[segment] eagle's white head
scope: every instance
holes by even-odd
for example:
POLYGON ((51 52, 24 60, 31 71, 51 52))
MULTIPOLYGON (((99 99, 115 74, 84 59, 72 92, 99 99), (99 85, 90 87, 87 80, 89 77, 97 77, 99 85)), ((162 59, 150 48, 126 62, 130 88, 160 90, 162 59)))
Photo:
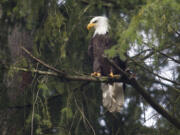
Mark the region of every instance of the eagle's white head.
POLYGON ((97 16, 91 19, 89 25, 88 23, 87 28, 88 30, 93 27, 95 28, 94 36, 97 34, 101 34, 99 35, 103 34, 102 35, 107 33, 109 30, 108 18, 104 16, 97 16))

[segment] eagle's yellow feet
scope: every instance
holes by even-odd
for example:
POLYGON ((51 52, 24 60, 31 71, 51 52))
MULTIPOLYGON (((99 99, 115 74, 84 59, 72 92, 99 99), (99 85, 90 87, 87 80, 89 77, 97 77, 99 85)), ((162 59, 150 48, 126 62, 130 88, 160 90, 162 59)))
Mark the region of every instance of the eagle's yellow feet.
POLYGON ((97 77, 100 77, 101 75, 101 73, 97 73, 97 77))
POLYGON ((113 72, 110 72, 109 76, 112 78, 114 78, 114 76, 113 72))
POLYGON ((91 73, 91 76, 96 77, 100 77, 101 75, 101 73, 97 72, 93 72, 95 73, 91 73))

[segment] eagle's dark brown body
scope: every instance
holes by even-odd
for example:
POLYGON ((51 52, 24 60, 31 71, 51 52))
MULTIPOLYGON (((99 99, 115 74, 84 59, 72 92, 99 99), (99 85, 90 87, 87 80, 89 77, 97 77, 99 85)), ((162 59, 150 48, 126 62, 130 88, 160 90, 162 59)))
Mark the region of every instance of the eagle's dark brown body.
MULTIPOLYGON (((93 62, 93 70, 94 72, 98 72, 105 76, 109 75, 111 71, 115 74, 118 74, 118 71, 112 67, 109 63, 103 56, 106 49, 109 49, 114 45, 112 40, 110 38, 107 32, 105 35, 99 35, 97 34, 92 38, 90 43, 88 47, 88 55, 92 58, 93 62)), ((126 66, 125 62, 119 59, 119 57, 116 57, 113 59, 116 64, 120 66, 124 71, 126 67, 126 66)))

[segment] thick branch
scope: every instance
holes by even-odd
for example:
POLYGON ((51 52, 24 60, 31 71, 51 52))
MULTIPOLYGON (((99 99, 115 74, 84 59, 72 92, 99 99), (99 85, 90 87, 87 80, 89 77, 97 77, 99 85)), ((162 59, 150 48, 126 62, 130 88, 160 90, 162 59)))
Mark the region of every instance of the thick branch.
MULTIPOLYGON (((139 83, 126 72, 124 71, 111 60, 107 59, 112 66, 118 70, 123 77, 123 78, 126 82, 127 83, 131 84, 131 85, 137 92, 141 94, 144 98, 153 108, 170 122, 176 127, 179 129, 180 129, 180 121, 176 118, 174 117, 161 106, 153 99, 139 83)), ((46 67, 50 67, 49 69, 53 70, 58 75, 62 78, 62 77, 69 80, 76 81, 82 81, 87 80, 85 81, 102 82, 106 82, 110 81, 114 82, 117 81, 121 81, 118 79, 120 78, 111 80, 107 77, 103 78, 104 77, 97 78, 86 76, 74 76, 68 75, 64 72, 62 72, 58 70, 53 67, 52 67, 40 60, 33 56, 29 51, 22 47, 22 48, 25 52, 31 56, 31 58, 32 58, 40 63, 46 67)), ((36 70, 30 70, 31 72, 33 71, 39 73, 44 73, 44 71, 42 72, 40 72, 36 70)), ((53 73, 49 75, 53 75, 55 76, 55 74, 53 73)), ((47 73, 49 74, 49 72, 47 73)))
POLYGON ((52 70, 53 71, 55 72, 43 71, 34 69, 30 69, 14 67, 14 69, 21 71, 30 72, 35 72, 39 74, 48 75, 56 76, 61 78, 63 79, 75 81, 84 81, 101 82, 118 82, 122 81, 121 77, 117 75, 117 76, 114 77, 116 78, 105 77, 107 76, 97 77, 93 77, 85 75, 78 75, 80 76, 74 75, 70 75, 63 71, 61 71, 52 66, 48 65, 48 64, 32 55, 26 48, 22 47, 21 47, 25 53, 26 53, 33 59, 41 64, 47 68, 52 70))
POLYGON ((180 120, 179 122, 178 118, 173 117, 172 115, 156 102, 146 91, 134 78, 132 78, 125 72, 116 65, 113 61, 109 60, 108 60, 110 64, 120 72, 127 80, 136 91, 141 94, 148 103, 159 113, 175 126, 176 128, 180 129, 180 120))
POLYGON ((146 91, 135 79, 132 79, 131 82, 132 87, 134 87, 145 99, 154 109, 164 117, 176 127, 180 129, 180 123, 177 118, 174 117, 167 111, 154 100, 146 91))
POLYGON ((11 69, 19 71, 27 72, 36 73, 43 75, 47 75, 61 78, 61 79, 69 81, 84 81, 99 82, 121 82, 123 81, 120 76, 121 75, 116 75, 115 78, 113 78, 105 76, 97 77, 93 77, 86 75, 70 75, 66 74, 66 75, 62 77, 63 76, 55 72, 51 71, 44 71, 35 69, 31 69, 16 67, 11 67, 11 69))

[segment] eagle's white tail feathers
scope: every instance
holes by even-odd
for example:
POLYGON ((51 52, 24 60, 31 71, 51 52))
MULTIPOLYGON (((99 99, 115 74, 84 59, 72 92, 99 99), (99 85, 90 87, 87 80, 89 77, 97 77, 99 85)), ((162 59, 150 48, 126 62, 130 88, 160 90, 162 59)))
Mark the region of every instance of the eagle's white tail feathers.
POLYGON ((103 83, 102 82, 101 87, 103 93, 102 95, 103 99, 103 102, 102 100, 104 107, 105 107, 109 110, 107 111, 114 112, 120 112, 123 106, 124 102, 124 97, 123 84, 121 83, 116 83, 110 84, 103 83))

